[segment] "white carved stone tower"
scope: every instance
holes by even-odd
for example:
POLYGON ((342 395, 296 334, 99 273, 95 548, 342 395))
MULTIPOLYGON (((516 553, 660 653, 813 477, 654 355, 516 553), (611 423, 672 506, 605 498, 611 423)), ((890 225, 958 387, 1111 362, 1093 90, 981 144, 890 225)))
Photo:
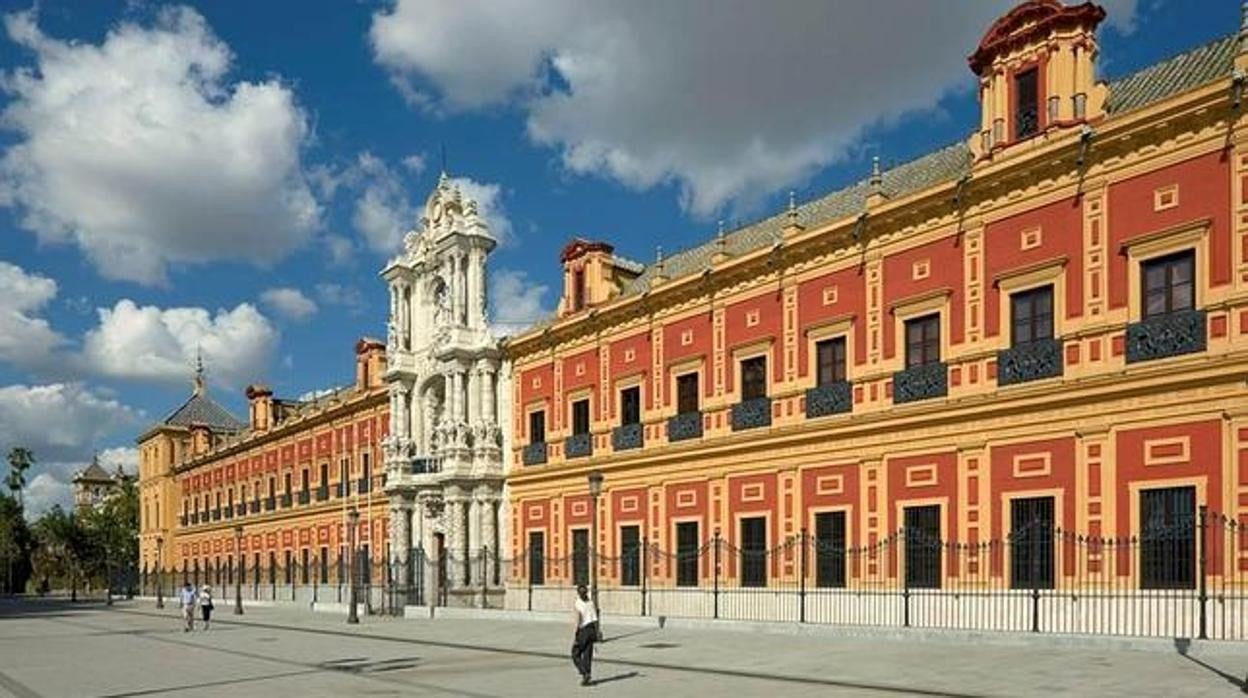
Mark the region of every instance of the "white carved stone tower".
POLYGON ((411 600, 426 603, 482 604, 502 588, 496 561, 502 540, 503 437, 499 395, 507 395, 500 345, 487 324, 486 291, 486 259, 496 243, 473 202, 443 172, 416 228, 405 235, 402 252, 388 263, 381 275, 388 282, 391 298, 387 337, 387 380, 390 394, 390 435, 384 443, 387 470, 386 491, 391 501, 391 548, 398 586, 412 588, 411 600))

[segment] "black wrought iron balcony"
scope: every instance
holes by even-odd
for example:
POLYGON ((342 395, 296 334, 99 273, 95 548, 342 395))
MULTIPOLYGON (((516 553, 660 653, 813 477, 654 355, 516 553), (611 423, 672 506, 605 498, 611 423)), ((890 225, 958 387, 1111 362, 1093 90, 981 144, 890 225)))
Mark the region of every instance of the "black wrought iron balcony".
POLYGON ((548 453, 547 443, 543 441, 529 443, 523 447, 522 456, 522 461, 524 465, 535 465, 547 463, 548 453))
POLYGON ((437 457, 426 456, 424 457, 416 457, 411 460, 411 472, 414 474, 432 474, 441 472, 441 459, 437 457))
POLYGON ((900 404, 944 396, 948 395, 948 372, 945 362, 936 362, 915 366, 895 373, 893 379, 893 399, 895 404, 900 404))
POLYGON ((341 481, 335 484, 335 496, 339 498, 345 497, 347 493, 347 483, 341 481))
POLYGON ((1060 340, 1047 338, 1024 343, 999 351, 997 359, 998 366, 997 373, 998 385, 1004 386, 1061 376, 1063 372, 1062 344, 1060 340))
POLYGON ((244 503, 240 503, 236 505, 236 510, 235 512, 236 516, 243 517, 246 513, 247 505, 244 503))
POLYGON ((733 431, 737 431, 770 426, 772 414, 771 399, 768 395, 743 401, 732 406, 731 411, 731 424, 733 431))
POLYGON ((287 493, 282 494, 280 503, 281 507, 286 508, 290 508, 292 505, 292 496, 290 492, 285 492, 287 493))
POLYGON ((359 478, 357 482, 357 490, 359 494, 368 494, 371 490, 371 480, 369 476, 366 475, 359 478))
POLYGON ((190 520, 191 525, 195 525, 199 523, 199 514, 200 513, 196 512, 191 515, 190 520))
POLYGON ((808 389, 805 395, 805 413, 808 418, 852 412, 852 384, 848 381, 835 381, 808 389))
POLYGON ((1126 339, 1126 362, 1131 363, 1206 351, 1207 343, 1207 323, 1205 310, 1186 310, 1159 315, 1127 326, 1126 339))
POLYGON ((307 490, 300 490, 297 495, 297 500, 300 505, 308 505, 310 502, 310 492, 307 490))
POLYGON ((212 521, 219 521, 221 518, 221 511, 219 507, 213 509, 212 514, 212 521))
POLYGON ((703 433, 703 426, 702 413, 697 411, 678 414, 668 419, 667 426, 667 434, 669 442, 681 441, 701 437, 703 433))
POLYGON ((329 489, 328 484, 322 484, 317 488, 316 499, 319 502, 327 501, 329 498, 329 489))
POLYGON ((1020 109, 1016 113, 1016 130, 1018 139, 1027 138, 1035 134, 1039 131, 1039 114, 1038 109, 1035 105, 1030 105, 1020 109))
POLYGON ((188 521, 189 517, 185 514, 180 516, 180 525, 184 527, 188 525, 188 521))
POLYGON ((252 501, 249 505, 249 510, 251 514, 255 514, 259 513, 261 509, 261 504, 259 499, 252 501))
POLYGON ((624 424, 614 428, 612 434, 612 443, 613 449, 617 451, 626 450, 637 449, 642 447, 644 443, 644 429, 642 424, 638 423, 624 424))
POLYGON ((265 511, 272 511, 276 509, 276 498, 274 495, 270 495, 265 502, 265 511))
POLYGON ((222 513, 224 519, 228 520, 233 518, 234 514, 234 507, 231 505, 226 505, 223 509, 222 513))
POLYGON ((579 434, 572 434, 565 439, 564 446, 565 458, 571 458, 587 457, 593 454, 593 443, 591 434, 587 433, 581 433, 579 434))

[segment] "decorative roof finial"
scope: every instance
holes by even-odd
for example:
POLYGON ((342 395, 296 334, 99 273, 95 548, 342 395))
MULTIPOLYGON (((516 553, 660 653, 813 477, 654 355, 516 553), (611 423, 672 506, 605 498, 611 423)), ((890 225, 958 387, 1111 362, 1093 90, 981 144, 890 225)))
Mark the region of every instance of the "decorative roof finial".
POLYGON ((660 246, 656 246, 656 265, 662 267, 664 263, 663 253, 661 244, 660 246))
POLYGON ((790 190, 789 194, 787 212, 787 217, 790 224, 796 222, 798 215, 797 211, 796 196, 795 190, 790 190))
POLYGON ((724 223, 724 219, 719 219, 717 226, 717 240, 722 244, 726 237, 724 223))
POLYGON ((202 348, 197 347, 195 375, 193 381, 193 394, 200 395, 204 393, 205 387, 204 367, 202 357, 202 348))
POLYGON ((882 176, 880 168, 880 160, 878 155, 872 157, 872 171, 870 179, 870 184, 872 188, 878 190, 882 185, 882 176))

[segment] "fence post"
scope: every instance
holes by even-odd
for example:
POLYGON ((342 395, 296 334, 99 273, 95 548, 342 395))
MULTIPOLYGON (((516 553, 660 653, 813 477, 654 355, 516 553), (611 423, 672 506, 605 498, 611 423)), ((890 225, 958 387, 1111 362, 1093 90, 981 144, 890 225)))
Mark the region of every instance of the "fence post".
POLYGON ((1039 633, 1039 581, 1038 577, 1039 559, 1039 531, 1043 521, 1035 520, 1032 525, 1032 529, 1029 535, 1029 542, 1031 550, 1030 563, 1032 612, 1031 629, 1033 633, 1039 633))
MULTIPOLYGON (((533 583, 532 574, 533 570, 532 551, 530 548, 525 554, 525 561, 524 563, 527 567, 526 575, 527 585, 527 610, 531 612, 533 609, 533 583)), ((545 564, 543 558, 543 565, 545 564)))
MULTIPOLYGON (((900 536, 902 544, 901 558, 904 564, 898 566, 903 578, 903 627, 910 627, 910 595, 908 568, 908 561, 905 554, 909 547, 907 531, 904 527, 900 532, 900 536)), ((894 545, 894 555, 899 554, 894 545)))
POLYGON ((488 608, 488 546, 482 546, 479 553, 480 559, 481 585, 482 598, 481 599, 481 609, 488 608))
POLYGON ((713 543, 713 619, 718 619, 719 615, 719 590, 720 568, 720 533, 717 527, 714 532, 713 543))
POLYGON ((807 559, 807 530, 804 526, 800 531, 799 574, 799 623, 806 623, 806 581, 807 559))
POLYGON ((1207 639, 1207 542, 1207 505, 1200 505, 1199 510, 1199 537, 1198 535, 1199 556, 1199 639, 1203 640, 1207 639))
POLYGON ((639 552, 639 563, 641 567, 640 574, 641 608, 641 616, 647 616, 647 601, 646 597, 647 585, 647 565, 648 543, 647 538, 643 535, 642 542, 642 546, 639 552))

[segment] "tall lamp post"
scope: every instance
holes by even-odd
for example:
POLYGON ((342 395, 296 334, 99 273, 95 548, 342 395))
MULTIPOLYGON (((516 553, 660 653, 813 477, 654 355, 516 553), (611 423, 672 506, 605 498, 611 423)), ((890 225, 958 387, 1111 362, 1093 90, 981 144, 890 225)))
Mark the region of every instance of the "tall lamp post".
POLYGON ((244 615, 241 596, 241 585, 243 582, 243 559, 241 547, 243 527, 240 523, 234 527, 235 539, 235 602, 234 615, 244 615))
POLYGON ((162 592, 163 580, 163 569, 161 561, 163 542, 163 537, 157 535, 156 542, 157 547, 156 554, 156 575, 157 579, 156 586, 156 608, 160 609, 164 609, 163 590, 162 592))
POLYGON ((601 494, 604 477, 600 470, 593 470, 588 475, 588 484, 592 502, 591 529, 591 541, 590 545, 591 559, 591 594, 596 616, 599 616, 599 638, 601 641, 601 615, 599 607, 598 578, 598 556, 597 552, 598 540, 598 499, 601 494))
POLYGON ((358 624, 356 572, 356 530, 359 518, 359 511, 352 506, 348 514, 348 555, 349 599, 349 610, 347 624, 358 624))

